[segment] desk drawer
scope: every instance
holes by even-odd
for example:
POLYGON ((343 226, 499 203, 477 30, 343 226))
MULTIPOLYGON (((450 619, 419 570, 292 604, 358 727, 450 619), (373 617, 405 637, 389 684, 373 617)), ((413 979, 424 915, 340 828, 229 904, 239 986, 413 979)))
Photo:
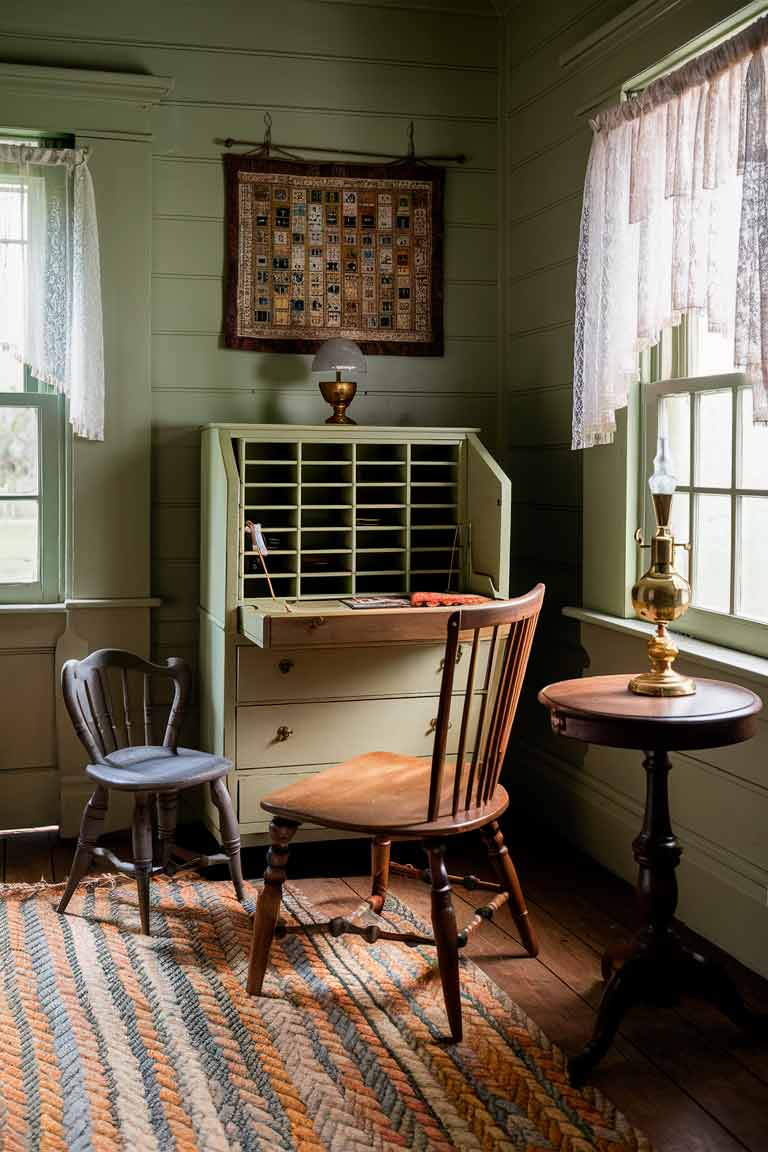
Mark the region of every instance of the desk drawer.
MULTIPOLYGON (((337 763, 369 751, 388 751, 410 755, 426 756, 431 754, 434 736, 431 723, 437 714, 437 698, 391 698, 373 701, 362 700, 244 706, 237 709, 237 770, 298 765, 337 763)), ((461 704, 457 701, 448 736, 448 755, 456 752, 461 719, 461 704)), ((470 747, 482 698, 477 693, 468 742, 470 747)))
MULTIPOLYGON (((335 649, 288 649, 278 653, 248 645, 238 645, 237 699, 239 703, 262 703, 268 701, 297 701, 356 697, 440 693, 444 645, 396 645, 371 648, 335 649)), ((454 690, 461 693, 466 685, 472 642, 461 644, 454 680, 454 690)), ((482 641, 480 647, 475 675, 475 686, 483 684, 490 641, 482 641)))
POLYGON ((270 793, 311 776, 320 770, 320 766, 302 766, 301 770, 283 769, 276 771, 266 769, 236 774, 235 801, 236 813, 239 824, 248 826, 249 832, 266 830, 271 816, 261 808, 261 799, 270 793))

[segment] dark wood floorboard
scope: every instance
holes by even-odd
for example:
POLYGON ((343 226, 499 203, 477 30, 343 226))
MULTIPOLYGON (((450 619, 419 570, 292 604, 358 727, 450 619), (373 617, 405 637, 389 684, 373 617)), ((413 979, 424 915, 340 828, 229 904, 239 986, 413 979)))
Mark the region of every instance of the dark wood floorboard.
MULTIPOLYGON (((664 1152, 768 1152, 768 1043, 751 1041, 707 1005, 688 999, 676 1009, 637 1008, 628 1017, 613 1048, 592 1080, 664 1152)), ((600 956, 607 942, 630 936, 636 921, 632 888, 566 844, 530 830, 507 828, 507 836, 540 938, 541 952, 535 961, 525 956, 513 921, 507 910, 473 934, 466 952, 542 1027, 551 1040, 569 1052, 578 1049, 590 1035, 601 993, 600 956)), ((299 844, 293 849, 289 869, 292 883, 328 915, 351 911, 367 893, 368 846, 360 842, 338 841, 323 845, 299 844)), ((10 838, 0 843, 0 874, 5 882, 63 881, 75 846, 45 834, 10 838)), ((768 1010, 768 983, 682 927, 694 945, 719 955, 746 997, 758 1008, 768 1010)), ((466 837, 457 842, 450 860, 451 872, 491 876, 479 838, 466 837)), ((425 884, 393 877, 392 891, 426 920, 429 916, 429 891, 425 884)), ((484 899, 481 893, 455 890, 457 918, 463 923, 484 899)), ((264 849, 250 849, 243 854, 246 877, 258 878, 264 870, 264 849)), ((417 849, 403 844, 395 848, 395 857, 424 863, 417 849)), ((126 836, 109 837, 113 849, 128 856, 126 836)), ((199 831, 188 829, 185 837, 200 840, 199 831)))

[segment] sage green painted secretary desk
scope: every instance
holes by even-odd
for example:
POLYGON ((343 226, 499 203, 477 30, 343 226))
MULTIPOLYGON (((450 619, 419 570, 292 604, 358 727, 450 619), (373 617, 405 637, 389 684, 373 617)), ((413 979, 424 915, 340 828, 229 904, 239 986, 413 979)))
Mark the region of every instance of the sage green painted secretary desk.
MULTIPOLYGON (((266 841, 268 819, 259 802, 270 791, 365 751, 386 750, 430 756, 437 711, 448 608, 355 609, 342 601, 367 595, 406 596, 415 591, 471 591, 494 597, 509 595, 510 482, 478 439, 477 429, 217 424, 202 431, 200 666, 202 747, 230 758, 235 766, 229 781, 244 842, 266 841), (272 599, 259 555, 254 551, 247 521, 260 522, 269 552, 266 561, 274 593, 272 599)), ((463 692, 469 660, 466 646, 458 652, 454 692, 463 692)), ((475 683, 482 685, 489 644, 482 647, 475 683)), ((217 832, 215 810, 206 819, 217 832)), ((305 826, 301 835, 311 839, 314 829, 305 826)))

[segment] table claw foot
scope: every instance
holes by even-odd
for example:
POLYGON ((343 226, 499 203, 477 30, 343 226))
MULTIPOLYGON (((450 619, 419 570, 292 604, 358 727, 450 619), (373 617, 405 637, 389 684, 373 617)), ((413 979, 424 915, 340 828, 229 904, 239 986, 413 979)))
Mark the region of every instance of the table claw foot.
POLYGON ((644 964, 640 958, 629 958, 620 969, 614 970, 605 989, 598 1012, 592 1039, 581 1051, 570 1058, 568 1065, 571 1081, 576 1086, 582 1084, 591 1071, 607 1052, 614 1038, 622 1019, 630 1007, 641 997, 644 977, 644 964))
POLYGON ((756 1038, 768 1038, 768 1014, 755 1012, 748 1008, 732 980, 720 966, 709 958, 685 946, 682 950, 681 962, 689 981, 688 988, 693 992, 712 1003, 733 1023, 756 1038))

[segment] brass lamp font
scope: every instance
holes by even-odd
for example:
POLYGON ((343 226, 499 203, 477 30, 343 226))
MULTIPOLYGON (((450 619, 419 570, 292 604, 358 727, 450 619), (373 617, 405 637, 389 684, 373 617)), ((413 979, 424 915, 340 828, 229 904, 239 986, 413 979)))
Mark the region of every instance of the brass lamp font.
POLYGON ((684 614, 690 604, 690 584, 674 567, 675 549, 680 546, 690 550, 690 544, 677 544, 669 527, 672 501, 677 481, 672 473, 666 435, 659 435, 653 473, 649 483, 656 519, 656 530, 650 544, 643 544, 640 528, 634 536, 641 548, 651 548, 651 565, 632 589, 632 604, 638 616, 657 625, 656 630, 647 643, 651 670, 634 677, 629 684, 629 689, 638 694, 657 697, 687 696, 696 693, 695 682, 671 668, 679 652, 667 629, 667 625, 684 614))
POLYGON ((346 412, 356 392, 356 382, 342 378, 342 373, 353 372, 366 374, 366 360, 359 346, 352 341, 341 338, 331 338, 323 344, 315 356, 312 365, 312 371, 316 373, 327 372, 335 372, 335 380, 320 380, 319 386, 322 397, 333 407, 333 414, 326 420, 326 424, 353 424, 357 423, 347 416, 346 412))

